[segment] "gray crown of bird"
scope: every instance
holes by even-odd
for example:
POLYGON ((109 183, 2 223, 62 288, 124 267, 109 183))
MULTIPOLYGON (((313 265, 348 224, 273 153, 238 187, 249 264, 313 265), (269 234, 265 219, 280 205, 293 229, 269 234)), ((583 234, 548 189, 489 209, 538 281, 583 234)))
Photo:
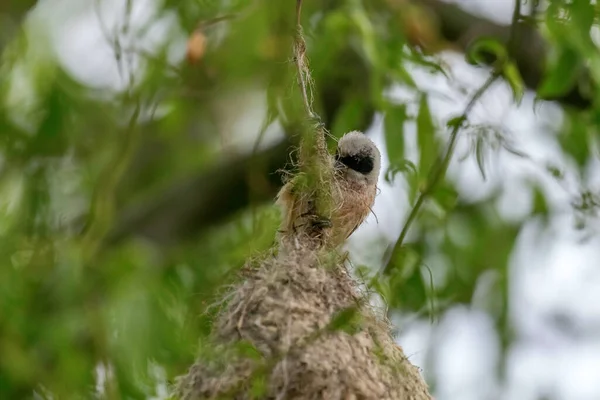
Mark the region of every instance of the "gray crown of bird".
MULTIPOLYGON (((360 131, 353 131, 346 134, 339 140, 336 151, 331 160, 334 169, 332 189, 332 212, 326 241, 329 246, 336 247, 340 245, 359 227, 369 214, 375 198, 377 189, 377 182, 380 170, 381 155, 374 143, 360 131)), ((312 202, 309 196, 304 196, 295 192, 295 182, 293 178, 282 188, 277 196, 277 202, 282 212, 282 221, 279 232, 281 242, 310 230, 310 225, 315 223, 312 202)))

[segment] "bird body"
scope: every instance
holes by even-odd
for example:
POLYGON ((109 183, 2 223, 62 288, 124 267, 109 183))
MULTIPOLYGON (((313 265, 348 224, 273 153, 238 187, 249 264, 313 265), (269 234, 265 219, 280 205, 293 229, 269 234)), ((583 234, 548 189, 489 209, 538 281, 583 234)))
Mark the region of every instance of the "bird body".
POLYGON ((294 178, 286 184, 280 191, 277 197, 277 203, 282 211, 282 221, 280 229, 280 239, 283 240, 296 237, 300 234, 310 232, 315 225, 326 226, 324 230, 326 243, 333 248, 340 245, 356 230, 369 214, 375 198, 377 189, 377 180, 380 168, 380 152, 370 139, 360 132, 354 131, 343 136, 339 141, 335 156, 331 158, 331 165, 334 171, 332 189, 332 207, 330 221, 321 221, 317 219, 310 194, 302 193, 297 189, 297 183, 294 178))

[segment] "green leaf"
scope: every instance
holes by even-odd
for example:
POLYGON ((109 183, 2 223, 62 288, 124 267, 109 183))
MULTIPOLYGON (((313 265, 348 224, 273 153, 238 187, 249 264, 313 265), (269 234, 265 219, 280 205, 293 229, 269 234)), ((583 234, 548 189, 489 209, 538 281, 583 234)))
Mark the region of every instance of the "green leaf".
POLYGON ((503 75, 506 80, 509 84, 513 93, 513 97, 517 105, 521 103, 523 96, 525 92, 525 85, 518 69, 515 63, 511 61, 504 63, 503 70, 503 75))
POLYGON ((417 169, 414 163, 409 160, 403 160, 400 164, 396 165, 391 165, 388 169, 385 174, 385 179, 387 183, 392 183, 395 178, 396 174, 401 172, 405 172, 409 174, 409 180, 410 177, 415 178, 417 177, 418 173, 417 169))
POLYGON ((423 244, 420 240, 419 242, 408 244, 403 247, 392 255, 391 264, 391 271, 389 281, 391 297, 387 299, 390 307, 401 307, 406 309, 415 310, 419 309, 425 301, 426 297, 426 293, 421 274, 420 266, 422 261, 424 248, 423 244))
POLYGON ((579 113, 573 113, 569 119, 569 127, 566 132, 560 132, 559 141, 564 151, 571 155, 576 162, 579 168, 583 168, 587 161, 590 153, 589 151, 588 136, 588 128, 586 122, 579 113))
POLYGON ((338 138, 348 132, 356 129, 362 125, 364 117, 365 111, 364 111, 368 106, 365 99, 362 97, 355 97, 344 102, 340 109, 337 112, 331 128, 331 134, 338 138))
POLYGON ((502 142, 502 147, 508 152, 518 157, 523 158, 529 158, 529 156, 524 152, 514 147, 510 142, 506 141, 502 142))
POLYGON ((391 275, 392 279, 398 279, 403 280, 407 279, 415 273, 422 258, 422 249, 417 241, 416 245, 415 243, 404 244, 402 248, 395 252, 392 256, 391 261, 394 266, 393 270, 395 272, 391 275))
POLYGON ((545 217, 548 216, 549 210, 547 202, 545 197, 543 193, 540 188, 536 185, 534 188, 534 195, 532 215, 541 215, 545 217))
POLYGON ((574 32, 580 34, 581 40, 587 42, 586 44, 592 44, 591 39, 589 34, 594 22, 594 20, 596 13, 594 9, 594 4, 588 0, 573 0, 569 7, 571 11, 572 24, 576 28, 574 32))
POLYGON ((547 70, 544 78, 537 91, 539 96, 545 99, 549 99, 559 97, 565 95, 576 84, 578 76, 582 70, 582 62, 577 52, 570 48, 566 47, 558 47, 558 54, 555 59, 551 63, 552 65, 547 70))
POLYGON ((369 287, 373 289, 388 303, 392 295, 390 284, 390 279, 387 275, 379 276, 375 275, 369 282, 369 287))
POLYGON ((563 10, 559 1, 553 1, 548 3, 548 6, 544 14, 545 18, 545 25, 549 31, 554 37, 559 38, 563 35, 561 35, 566 25, 562 23, 563 18, 562 17, 563 10))
POLYGON ((406 106, 405 104, 392 106, 386 113, 384 121, 384 130, 387 152, 390 164, 394 165, 398 165, 404 161, 404 124, 407 118, 406 106))
POLYGON ((437 186, 434 189, 432 196, 441 207, 446 211, 448 211, 452 209, 456 206, 458 198, 458 193, 456 189, 451 185, 444 182, 444 183, 437 186))
POLYGON ((476 141, 475 150, 476 160, 483 179, 486 180, 485 167, 484 154, 484 142, 482 138, 478 137, 476 141))
POLYGON ((261 368, 252 376, 251 380, 250 389, 250 393, 251 399, 261 399, 265 397, 268 392, 268 385, 267 372, 261 368))
POLYGON ((483 37, 483 38, 478 39, 468 48, 466 56, 467 62, 473 65, 483 65, 494 64, 498 66, 503 66, 508 59, 508 53, 505 47, 506 46, 496 39, 483 37))
POLYGON ((546 166, 546 170, 551 174, 553 178, 560 180, 564 179, 564 173, 558 166, 551 164, 547 164, 546 166))
POLYGON ((238 342, 236 342, 235 347, 237 354, 242 357, 251 359, 258 360, 262 358, 261 352, 250 342, 246 340, 241 340, 238 342))
POLYGON ((461 116, 451 118, 446 124, 446 126, 450 129, 454 129, 464 127, 465 124, 466 126, 467 118, 465 115, 459 115, 461 116))
POLYGON ((343 331, 348 333, 352 333, 357 332, 360 328, 360 314, 358 309, 355 305, 341 310, 334 315, 327 328, 331 331, 343 331))
POLYGON ((409 186, 408 195, 409 203, 412 204, 414 203, 416 196, 418 192, 419 180, 419 174, 416 167, 414 163, 409 160, 403 160, 402 164, 396 165, 390 165, 388 169, 385 174, 385 181, 391 184, 394 180, 397 174, 403 172, 407 174, 405 177, 409 186))
POLYGON ((421 96, 419 110, 417 118, 417 137, 420 154, 419 169, 420 180, 423 180, 427 176, 430 169, 433 165, 438 155, 437 142, 435 136, 435 128, 426 95, 421 96))
POLYGON ((382 62, 378 48, 378 43, 376 30, 372 22, 366 12, 358 7, 353 8, 349 16, 363 39, 360 42, 362 46, 362 50, 364 55, 371 65, 375 66, 376 69, 381 66, 382 62))
POLYGON ((427 59, 422 55, 418 52, 411 48, 409 49, 410 53, 405 58, 406 60, 411 62, 419 66, 425 67, 432 73, 440 73, 444 75, 447 79, 451 79, 450 75, 446 71, 443 67, 443 65, 437 61, 431 61, 427 59))
POLYGON ((390 75, 394 78, 399 82, 403 83, 407 86, 411 88, 416 88, 418 87, 416 83, 408 71, 404 67, 402 64, 399 64, 393 67, 390 71, 390 75))
POLYGON ((33 141, 31 142, 29 150, 33 154, 45 156, 59 156, 63 154, 69 144, 68 139, 68 135, 69 127, 67 122, 70 111, 68 107, 69 99, 68 94, 63 91, 57 84, 54 84, 50 92, 45 99, 44 110, 45 114, 38 129, 37 134, 33 141))

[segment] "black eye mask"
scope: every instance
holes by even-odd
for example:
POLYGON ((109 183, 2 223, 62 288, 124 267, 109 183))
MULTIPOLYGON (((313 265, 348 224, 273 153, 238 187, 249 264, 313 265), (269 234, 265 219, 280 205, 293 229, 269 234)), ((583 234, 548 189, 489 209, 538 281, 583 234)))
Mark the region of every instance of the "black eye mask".
POLYGON ((342 163, 348 167, 358 172, 366 175, 372 171, 374 167, 374 161, 372 157, 363 154, 343 156, 343 157, 336 153, 336 160, 342 163))

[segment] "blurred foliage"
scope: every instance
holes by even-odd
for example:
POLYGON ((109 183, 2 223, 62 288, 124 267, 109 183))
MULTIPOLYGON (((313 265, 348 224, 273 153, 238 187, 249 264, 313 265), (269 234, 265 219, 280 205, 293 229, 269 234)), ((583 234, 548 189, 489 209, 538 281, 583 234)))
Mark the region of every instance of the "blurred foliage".
MULTIPOLYGON (((164 243, 120 226, 132 210, 142 213, 166 193, 173 205, 152 216, 154 230, 187 218, 182 209, 201 203, 204 187, 195 192, 181 183, 200 174, 213 183, 225 179, 242 156, 269 150, 270 142, 235 145, 237 137, 255 139, 259 129, 234 119, 257 106, 256 100, 242 101, 248 93, 260 93, 266 117, 263 131, 271 128, 294 143, 294 126, 301 117, 291 53, 294 24, 293 2, 254 0, 159 0, 151 21, 141 28, 131 22, 138 2, 108 2, 104 9, 124 16, 103 32, 115 56, 105 62, 120 66, 121 88, 101 88, 74 77, 56 54, 79 49, 57 49, 50 38, 51 24, 43 24, 42 3, 8 1, 0 4, 0 235, 0 399, 91 398, 102 392, 106 398, 163 398, 167 384, 190 365, 208 332, 221 287, 234 281, 245 260, 265 252, 272 244, 279 216, 268 201, 274 194, 272 161, 262 158, 241 172, 245 187, 206 186, 222 191, 206 213, 219 213, 219 207, 230 207, 218 226, 199 225, 180 240, 164 243), (172 16, 175 26, 150 50, 141 45, 149 28, 164 16, 172 16), (194 62, 187 62, 181 46, 195 31, 204 46, 194 62), (111 231, 127 232, 110 241, 111 231)), ((405 178, 411 206, 441 160, 448 131, 457 126, 473 143, 467 156, 475 159, 485 179, 489 154, 505 151, 524 157, 528 149, 516 149, 501 129, 471 124, 464 116, 442 122, 411 74, 416 70, 449 77, 444 64, 431 52, 446 48, 431 18, 418 23, 406 15, 431 16, 407 1, 306 0, 303 19, 314 82, 314 106, 335 138, 352 129, 367 130, 377 112, 382 114, 389 168, 384 176, 389 183, 405 178), (409 159, 405 134, 409 125, 416 127, 418 161, 409 159), (413 99, 401 104, 386 95, 393 84, 411 92, 413 99)), ((394 311, 436 317, 457 303, 469 304, 483 278, 493 273, 487 312, 494 316, 506 347, 510 341, 508 263, 521 223, 502 221, 494 207, 496 196, 477 203, 461 197, 455 183, 443 176, 431 189, 412 227, 409 242, 389 257, 393 272, 385 279, 375 280, 370 270, 359 269, 394 311), (429 261, 444 259, 444 265, 431 265, 429 261)), ((564 127, 556 127, 560 146, 582 175, 597 150, 600 98, 593 89, 600 79, 600 53, 591 31, 597 30, 598 5, 590 0, 550 0, 534 21, 548 39, 549 61, 538 94, 540 99, 557 98, 579 84, 594 102, 590 109, 566 109, 564 127)), ((493 63, 493 72, 505 78, 518 104, 525 89, 510 48, 501 41, 483 38, 466 56, 473 64, 493 63)), ((573 202, 574 210, 590 218, 600 203, 592 188, 584 188, 573 202)), ((531 216, 547 215, 550 211, 542 192, 535 188, 531 216)), ((354 313, 343 312, 333 325, 352 326, 354 313)), ((90 0, 83 5, 92 16, 99 2, 90 0)), ((256 383, 256 393, 264 392, 264 382, 256 383)), ((555 169, 548 174, 560 180, 560 171, 555 169)), ((65 12, 47 18, 68 18, 65 12)))

